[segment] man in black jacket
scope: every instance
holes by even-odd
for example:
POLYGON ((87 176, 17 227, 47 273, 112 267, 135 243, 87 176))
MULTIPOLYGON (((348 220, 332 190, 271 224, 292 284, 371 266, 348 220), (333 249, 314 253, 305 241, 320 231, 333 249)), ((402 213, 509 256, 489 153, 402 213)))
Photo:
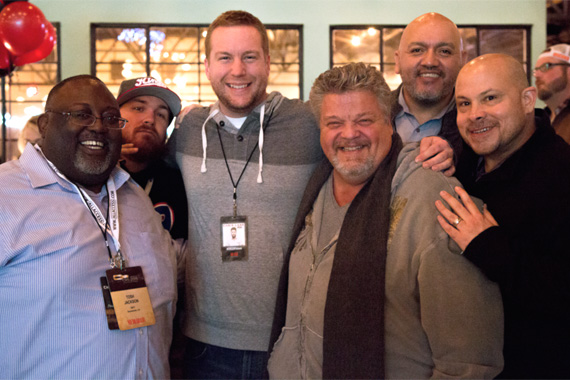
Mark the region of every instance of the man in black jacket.
POLYGON ((545 113, 534 108, 538 90, 529 86, 522 65, 509 55, 491 54, 479 57, 468 63, 459 74, 456 86, 459 131, 467 144, 457 169, 457 176, 470 194, 482 199, 486 204, 482 214, 474 205, 466 191, 456 188, 462 203, 442 191, 442 197, 452 207, 448 211, 439 200, 435 204, 443 216, 438 216, 441 226, 464 251, 463 255, 500 286, 504 304, 505 322, 504 370, 500 376, 504 378, 570 378, 570 329, 567 324, 570 319, 570 234, 570 147, 554 132, 545 113))
POLYGON ((427 13, 416 18, 404 29, 398 49, 395 53, 396 73, 401 75, 402 85, 392 93, 392 123, 404 143, 421 141, 421 152, 416 161, 424 161, 423 166, 437 171, 441 170, 447 175, 452 175, 454 171, 454 158, 458 157, 462 143, 455 122, 456 111, 453 96, 456 77, 465 60, 466 55, 457 26, 449 19, 439 13, 427 13))

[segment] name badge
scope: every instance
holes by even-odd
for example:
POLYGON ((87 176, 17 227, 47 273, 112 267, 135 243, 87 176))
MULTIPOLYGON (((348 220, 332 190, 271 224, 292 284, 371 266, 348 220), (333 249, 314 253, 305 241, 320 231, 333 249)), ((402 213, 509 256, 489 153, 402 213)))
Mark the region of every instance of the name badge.
POLYGON ((151 325, 155 324, 155 317, 141 266, 136 267, 114 268, 106 271, 106 277, 102 277, 101 279, 109 329, 116 329, 115 325, 121 330, 127 330, 151 325), (110 293, 110 299, 105 294, 105 287, 110 293))
POLYGON ((247 230, 247 217, 243 216, 229 216, 225 217, 221 217, 220 224, 221 237, 222 247, 221 245, 222 260, 225 261, 247 260, 247 241, 248 237, 247 230))

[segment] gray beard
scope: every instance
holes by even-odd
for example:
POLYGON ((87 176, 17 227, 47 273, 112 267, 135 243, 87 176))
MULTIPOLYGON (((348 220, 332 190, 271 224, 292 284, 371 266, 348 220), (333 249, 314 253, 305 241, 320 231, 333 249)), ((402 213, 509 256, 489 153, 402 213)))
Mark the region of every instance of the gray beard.
POLYGON ((340 163, 337 157, 333 157, 331 161, 334 168, 342 177, 353 181, 360 182, 368 179, 372 175, 375 170, 374 165, 374 160, 372 156, 368 156, 362 164, 357 167, 349 167, 346 165, 340 163))
POLYGON ((86 174, 93 175, 99 175, 104 173, 108 170, 111 165, 111 155, 109 152, 106 156, 103 162, 93 162, 90 160, 86 159, 79 153, 75 158, 74 163, 76 168, 80 171, 86 174))

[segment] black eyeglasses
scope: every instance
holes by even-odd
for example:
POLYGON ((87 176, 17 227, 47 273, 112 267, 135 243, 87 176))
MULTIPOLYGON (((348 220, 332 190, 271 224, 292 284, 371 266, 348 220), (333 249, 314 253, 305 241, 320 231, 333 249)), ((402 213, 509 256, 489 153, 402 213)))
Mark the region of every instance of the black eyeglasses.
POLYGON ((557 66, 570 66, 570 64, 566 63, 546 63, 542 65, 534 68, 533 73, 535 73, 538 71, 543 72, 543 73, 551 69, 552 67, 557 66))
POLYGON ((67 117, 73 124, 80 126, 90 126, 94 125, 97 119, 100 119, 102 123, 106 128, 113 129, 122 129, 125 125, 128 120, 112 115, 97 117, 93 115, 82 112, 77 111, 71 112, 60 112, 49 110, 44 111, 62 115, 67 117))

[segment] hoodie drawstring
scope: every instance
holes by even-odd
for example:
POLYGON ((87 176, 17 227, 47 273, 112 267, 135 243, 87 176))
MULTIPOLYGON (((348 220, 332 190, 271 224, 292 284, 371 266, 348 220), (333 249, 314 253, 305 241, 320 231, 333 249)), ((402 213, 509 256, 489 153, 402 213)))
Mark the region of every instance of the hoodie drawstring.
POLYGON ((201 172, 204 173, 207 171, 206 165, 207 149, 207 143, 206 130, 205 130, 207 122, 216 115, 219 111, 220 110, 216 108, 210 113, 204 122, 202 126, 202 132, 201 130, 202 140, 203 154, 203 158, 201 166, 201 172))
MULTIPOLYGON (((263 167, 263 154, 264 132, 263 126, 265 113, 265 104, 262 104, 260 111, 260 128, 258 141, 259 151, 259 169, 257 179, 257 183, 263 183, 262 175, 263 167)), ((203 157, 201 167, 201 172, 203 173, 207 172, 206 164, 207 152, 207 147, 206 126, 207 122, 219 113, 219 109, 217 108, 211 112, 203 123, 201 132, 203 152, 203 157)))

